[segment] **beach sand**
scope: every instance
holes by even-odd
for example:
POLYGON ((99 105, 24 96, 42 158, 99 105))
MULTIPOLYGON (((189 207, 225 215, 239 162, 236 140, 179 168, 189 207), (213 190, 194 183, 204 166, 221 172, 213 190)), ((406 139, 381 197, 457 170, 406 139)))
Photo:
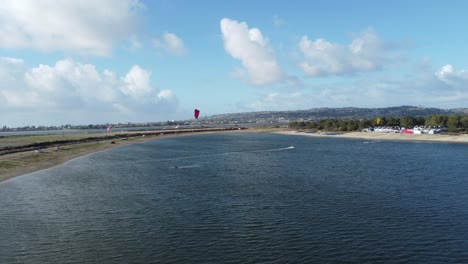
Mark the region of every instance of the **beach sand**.
POLYGON ((393 133, 364 132, 350 132, 332 135, 328 135, 325 133, 313 133, 301 132, 294 130, 281 130, 274 132, 281 134, 295 135, 315 137, 331 137, 350 138, 370 140, 395 140, 418 141, 440 142, 461 143, 468 143, 468 134, 452 135, 441 135, 437 134, 433 135, 425 134, 415 134, 393 133))

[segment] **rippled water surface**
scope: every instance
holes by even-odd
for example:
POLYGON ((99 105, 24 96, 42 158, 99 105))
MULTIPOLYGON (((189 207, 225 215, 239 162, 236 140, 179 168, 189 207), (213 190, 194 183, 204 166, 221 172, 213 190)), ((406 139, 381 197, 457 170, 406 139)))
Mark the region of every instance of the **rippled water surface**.
POLYGON ((56 168, 15 178, 0 184, 0 263, 321 263, 340 262, 365 263, 468 263, 468 145, 458 144, 370 141, 335 138, 318 138, 265 134, 220 134, 171 138, 122 147, 76 159, 56 168))

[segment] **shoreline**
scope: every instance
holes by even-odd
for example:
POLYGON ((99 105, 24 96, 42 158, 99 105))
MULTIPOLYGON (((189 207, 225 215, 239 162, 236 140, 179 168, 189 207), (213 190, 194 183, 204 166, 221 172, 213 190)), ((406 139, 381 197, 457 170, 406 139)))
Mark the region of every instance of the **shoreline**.
POLYGON ((176 137, 197 135, 200 134, 241 133, 246 133, 265 132, 270 131, 265 129, 247 129, 242 129, 208 130, 186 131, 182 133, 167 133, 167 131, 142 131, 135 133, 137 136, 117 138, 107 138, 103 137, 96 141, 84 141, 62 146, 59 148, 54 144, 50 144, 39 152, 35 150, 28 149, 0 155, 0 183, 16 177, 58 166, 70 160, 94 153, 128 145, 155 140, 176 137))
POLYGON ((274 132, 278 134, 293 135, 301 136, 318 137, 327 137, 350 138, 368 140, 382 140, 397 141, 432 142, 451 143, 464 144, 468 144, 468 134, 456 135, 427 134, 413 134, 391 133, 367 132, 348 132, 331 135, 329 135, 322 133, 314 133, 300 132, 296 130, 282 130, 274 132))
POLYGON ((73 159, 101 151, 123 146, 144 142, 161 139, 184 136, 190 136, 198 134, 244 133, 271 133, 287 135, 318 137, 327 137, 350 138, 366 140, 378 140, 439 142, 463 144, 468 144, 468 134, 458 135, 412 135, 396 133, 352 132, 330 135, 322 133, 310 133, 281 128, 250 128, 238 130, 200 131, 195 131, 183 133, 163 134, 152 131, 139 132, 148 134, 145 136, 139 136, 124 138, 100 139, 102 140, 91 142, 80 142, 58 148, 51 145, 39 153, 32 150, 27 150, 6 154, 0 155, 0 183, 9 179, 58 166, 73 159))

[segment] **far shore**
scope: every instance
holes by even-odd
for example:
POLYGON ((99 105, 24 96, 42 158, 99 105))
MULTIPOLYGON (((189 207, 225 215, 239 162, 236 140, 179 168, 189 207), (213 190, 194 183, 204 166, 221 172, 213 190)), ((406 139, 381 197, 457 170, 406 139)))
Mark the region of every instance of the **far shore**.
POLYGON ((393 133, 365 132, 355 132, 335 133, 331 133, 323 132, 313 133, 305 131, 289 130, 279 130, 274 133, 303 136, 318 137, 327 137, 350 138, 370 140, 391 140, 398 141, 396 140, 415 141, 439 142, 454 143, 468 143, 468 134, 451 135, 439 134, 415 134, 393 133))
POLYGON ((29 149, 7 154, 0 155, 0 182, 19 176, 53 167, 75 158, 111 148, 148 141, 172 137, 186 136, 195 134, 222 133, 273 133, 289 135, 316 137, 327 137, 350 138, 369 140, 397 140, 420 141, 436 142, 459 143, 468 143, 468 134, 456 135, 413 135, 397 133, 354 132, 332 134, 328 133, 313 133, 282 128, 250 128, 246 129, 239 129, 217 131, 207 130, 201 130, 183 133, 164 134, 163 131, 143 131, 137 136, 107 139, 103 138, 96 141, 85 141, 59 147, 52 145, 39 151, 29 149), (141 133, 146 134, 141 137, 141 133))

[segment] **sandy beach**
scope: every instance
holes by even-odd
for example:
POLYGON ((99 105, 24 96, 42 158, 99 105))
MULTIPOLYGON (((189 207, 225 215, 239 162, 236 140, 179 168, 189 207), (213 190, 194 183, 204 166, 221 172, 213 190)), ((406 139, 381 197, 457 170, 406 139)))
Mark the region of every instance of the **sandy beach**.
POLYGON ((440 142, 457 143, 468 143, 468 134, 454 135, 444 135, 416 134, 390 133, 364 132, 350 132, 338 134, 331 135, 326 133, 314 133, 300 132, 296 130, 280 130, 275 132, 275 133, 291 135, 305 136, 316 137, 331 137, 350 138, 372 140, 395 140, 418 141, 440 142))
POLYGON ((102 139, 97 141, 76 143, 59 147, 53 146, 42 149, 40 153, 33 150, 28 150, 12 153, 0 155, 0 182, 18 176, 45 169, 59 165, 69 160, 92 153, 120 146, 164 138, 191 135, 195 133, 274 133, 290 135, 316 137, 333 137, 350 138, 370 140, 398 140, 421 141, 439 142, 462 143, 468 143, 468 135, 414 135, 389 133, 353 132, 331 135, 324 133, 315 133, 299 132, 295 130, 281 129, 255 129, 249 128, 249 129, 226 131, 202 131, 180 134, 171 134, 149 133, 151 131, 139 132, 140 133, 148 132, 145 136, 139 136, 114 139, 102 139))

